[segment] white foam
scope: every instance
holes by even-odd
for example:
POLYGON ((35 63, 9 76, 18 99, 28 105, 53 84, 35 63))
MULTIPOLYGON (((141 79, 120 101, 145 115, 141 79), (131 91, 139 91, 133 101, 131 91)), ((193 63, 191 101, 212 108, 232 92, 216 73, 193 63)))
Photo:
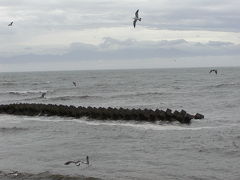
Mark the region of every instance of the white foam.
MULTIPOLYGON (((132 122, 134 123, 118 122, 107 122, 90 121, 92 122, 86 121, 81 121, 81 123, 85 123, 85 124, 98 126, 102 125, 111 126, 122 126, 126 127, 135 128, 142 130, 154 130, 158 131, 167 130, 196 130, 207 129, 218 128, 216 127, 192 127, 185 125, 178 125, 164 124, 160 124, 162 125, 157 124, 143 123, 139 124, 132 122)), ((79 120, 75 120, 75 122, 80 122, 79 120)))
MULTIPOLYGON (((209 129, 224 128, 236 126, 238 124, 233 124, 217 126, 204 126, 194 127, 190 125, 185 125, 177 124, 179 125, 171 124, 161 124, 143 123, 134 123, 134 121, 129 123, 128 121, 127 123, 124 121, 117 121, 119 122, 113 121, 103 122, 95 120, 94 121, 90 121, 86 119, 85 120, 81 119, 73 119, 70 121, 73 121, 77 123, 83 123, 88 125, 99 126, 104 126, 102 125, 109 126, 121 126, 139 129, 140 130, 150 130, 161 131, 165 130, 169 131, 178 130, 198 130, 209 129)), ((67 121, 69 121, 68 119, 67 121)), ((238 125, 239 127, 239 124, 238 125)))
POLYGON ((6 123, 4 122, 9 123, 15 123, 13 124, 18 123, 22 123, 19 121, 19 117, 18 116, 10 115, 1 114, 0 117, 0 122, 2 123, 6 123))
POLYGON ((49 91, 45 90, 27 90, 23 91, 9 91, 10 94, 31 94, 42 93, 46 93, 49 91))
POLYGON ((91 120, 91 121, 84 117, 80 119, 76 119, 66 118, 64 119, 60 117, 54 116, 56 117, 50 117, 38 116, 32 117, 24 116, 4 115, 0 115, 0 122, 2 121, 6 121, 10 123, 20 123, 24 121, 30 121, 51 122, 56 122, 54 123, 65 122, 67 123, 72 122, 77 123, 81 123, 93 126, 116 126, 133 128, 141 130, 150 130, 161 131, 165 130, 169 131, 182 130, 197 130, 210 129, 223 128, 227 128, 236 126, 240 126, 240 124, 232 124, 213 126, 203 126, 193 127, 192 125, 172 124, 162 124, 142 123, 137 123, 133 121, 132 122, 120 121, 110 121, 106 122, 106 121, 91 120))

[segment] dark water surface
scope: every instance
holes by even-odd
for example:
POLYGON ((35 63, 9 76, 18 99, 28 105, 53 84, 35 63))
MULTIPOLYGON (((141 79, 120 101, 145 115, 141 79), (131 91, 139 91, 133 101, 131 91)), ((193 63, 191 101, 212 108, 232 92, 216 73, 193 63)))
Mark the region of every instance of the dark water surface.
MULTIPOLYGON (((205 115, 205 119, 200 121, 194 120, 191 125, 169 124, 140 124, 133 122, 106 122, 84 119, 77 119, 54 117, 35 117, 0 115, 0 171, 7 172, 12 170, 24 172, 28 175, 25 179, 37 179, 36 175, 31 177, 29 174, 38 174, 48 171, 52 174, 65 175, 67 180, 71 176, 81 177, 80 175, 96 177, 104 179, 161 179, 165 180, 180 179, 188 180, 197 179, 207 179, 236 180, 240 179, 240 120, 239 116, 240 108, 240 68, 218 68, 218 75, 208 73, 210 69, 205 68, 173 69, 137 70, 91 71, 52 72, 16 73, 0 73, 0 104, 27 102, 34 103, 49 103, 82 106, 140 108, 157 108, 165 110, 167 108, 179 110, 183 109, 192 114, 198 112, 205 115), (91 166, 64 166, 65 161, 75 159, 84 159, 87 154, 90 158, 91 166), (42 92, 46 92, 46 98, 41 98, 42 92), (73 86, 72 81, 77 82, 77 87, 73 86)), ((12 179, 17 177, 0 176, 1 178, 12 179)), ((49 174, 45 179, 54 179, 49 174)))

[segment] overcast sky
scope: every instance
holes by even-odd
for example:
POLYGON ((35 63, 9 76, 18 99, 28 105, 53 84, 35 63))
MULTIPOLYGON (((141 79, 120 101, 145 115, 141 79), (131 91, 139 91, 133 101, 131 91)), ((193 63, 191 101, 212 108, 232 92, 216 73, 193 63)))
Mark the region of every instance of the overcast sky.
POLYGON ((0 71, 68 70, 95 69, 148 68, 202 67, 207 66, 211 67, 220 66, 240 66, 240 0, 138 0, 27 0, 0 0, 0 71), (139 8, 139 15, 143 20, 139 22, 134 30, 133 26, 133 22, 134 13, 139 8), (13 26, 9 27, 8 24, 14 20, 13 26))

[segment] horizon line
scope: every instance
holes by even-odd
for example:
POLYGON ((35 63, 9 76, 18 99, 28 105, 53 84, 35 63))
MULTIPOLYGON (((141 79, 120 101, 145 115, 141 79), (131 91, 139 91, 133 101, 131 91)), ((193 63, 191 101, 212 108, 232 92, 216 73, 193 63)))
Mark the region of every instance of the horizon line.
POLYGON ((166 69, 194 69, 214 68, 240 68, 240 66, 236 65, 238 66, 197 66, 199 67, 195 66, 177 67, 161 67, 143 68, 118 68, 100 69, 77 69, 67 70, 62 69, 56 70, 32 70, 14 71, 4 71, 0 72, 1 73, 24 73, 44 72, 62 72, 79 71, 116 71, 133 70, 149 70, 166 69))

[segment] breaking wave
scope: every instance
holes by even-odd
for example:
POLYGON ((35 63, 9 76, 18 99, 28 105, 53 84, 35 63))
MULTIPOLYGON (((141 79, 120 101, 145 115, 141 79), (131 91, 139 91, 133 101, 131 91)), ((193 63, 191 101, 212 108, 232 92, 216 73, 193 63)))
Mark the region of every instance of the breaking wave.
POLYGON ((35 94, 46 93, 51 91, 45 90, 27 90, 25 91, 9 91, 8 94, 17 95, 22 95, 35 94))
POLYGON ((130 97, 134 97, 149 96, 161 96, 167 93, 159 92, 140 92, 138 93, 134 93, 124 94, 114 95, 110 97, 113 98, 119 98, 130 97))
POLYGON ((3 86, 12 86, 18 84, 15 82, 1 82, 0 84, 3 86))
POLYGON ((20 85, 24 84, 25 85, 44 85, 52 83, 50 81, 42 82, 38 82, 26 83, 14 81, 2 81, 1 83, 0 81, 0 85, 5 86, 9 86, 20 85))
POLYGON ((44 172, 36 174, 29 173, 25 172, 13 171, 0 171, 0 179, 11 180, 19 179, 30 180, 100 180, 99 178, 89 177, 81 176, 83 175, 74 176, 59 174, 53 174, 49 172, 44 172))
POLYGON ((28 130, 28 128, 14 127, 1 127, 0 129, 0 133, 14 133, 22 131, 24 131, 28 130))
POLYGON ((225 88, 236 87, 234 86, 238 87, 240 84, 240 83, 220 83, 222 84, 217 84, 208 86, 208 88, 225 88))
POLYGON ((73 100, 73 99, 77 100, 75 99, 89 99, 104 98, 100 96, 94 96, 84 95, 82 96, 65 96, 51 97, 47 98, 50 100, 59 101, 57 100, 62 101, 73 100))

